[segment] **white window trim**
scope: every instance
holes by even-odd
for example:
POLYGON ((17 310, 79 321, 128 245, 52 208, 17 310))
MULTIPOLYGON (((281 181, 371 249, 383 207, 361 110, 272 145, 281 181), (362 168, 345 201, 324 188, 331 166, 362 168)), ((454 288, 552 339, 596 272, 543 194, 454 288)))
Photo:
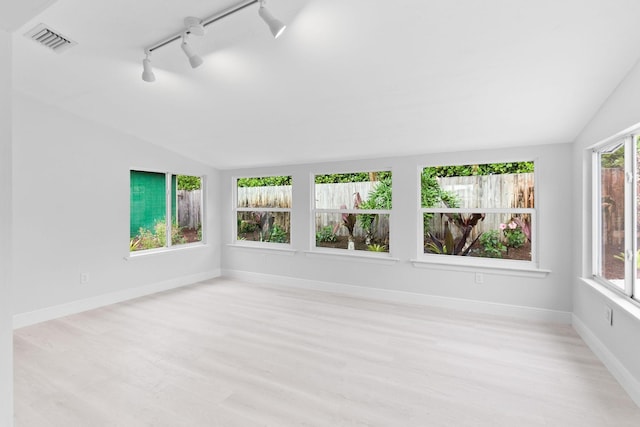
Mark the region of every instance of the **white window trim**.
POLYGON ((227 244, 228 247, 236 249, 240 249, 264 253, 266 254, 277 253, 283 255, 295 255, 298 251, 292 248, 290 244, 276 243, 266 242, 244 241, 238 241, 237 243, 233 243, 227 244), (269 243, 269 246, 267 246, 263 243, 269 243))
POLYGON ((292 249, 292 245, 291 241, 293 236, 292 231, 293 226, 292 224, 289 231, 290 239, 289 243, 280 243, 260 241, 254 241, 238 240, 237 216, 238 212, 288 212, 291 220, 293 213, 293 202, 291 208, 261 207, 238 207, 238 180, 245 178, 264 178, 278 176, 284 176, 291 177, 292 183, 292 192, 293 190, 293 174, 265 174, 263 175, 246 175, 232 177, 232 200, 233 218, 231 230, 231 244, 226 245, 230 247, 254 249, 263 249, 269 251, 290 252, 297 252, 292 249))
MULTIPOLYGON (((168 246, 156 248, 134 251, 128 251, 127 255, 123 257, 126 260, 148 255, 153 255, 206 246, 205 214, 206 194, 206 190, 205 176, 189 174, 190 173, 179 173, 153 170, 142 168, 130 168, 129 173, 135 171, 161 174, 165 174, 165 218, 169 218, 166 224, 165 238, 168 246), (201 199, 200 214, 201 220, 202 238, 199 242, 195 242, 177 245, 173 245, 171 240, 172 228, 172 215, 171 190, 172 176, 187 176, 192 176, 200 178, 201 199)), ((131 206, 129 206, 129 215, 131 215, 131 206)))
POLYGON ((365 262, 370 261, 374 263, 393 264, 399 261, 399 258, 394 257, 394 247, 391 243, 392 232, 391 231, 393 203, 393 195, 392 198, 392 209, 382 209, 378 210, 374 209, 354 209, 350 208, 342 209, 336 209, 316 208, 316 198, 315 179, 316 175, 337 174, 362 173, 377 172, 390 172, 392 179, 392 192, 393 190, 393 170, 389 167, 382 168, 362 169, 357 169, 349 171, 312 172, 309 179, 310 187, 310 215, 309 219, 310 245, 310 250, 303 252, 309 257, 324 257, 337 259, 358 260, 365 262), (316 246, 316 233, 315 229, 316 217, 318 213, 355 214, 363 214, 388 215, 390 227, 389 236, 389 252, 376 252, 335 248, 326 248, 316 246))
POLYGON ((418 186, 417 203, 417 222, 416 235, 417 257, 411 261, 413 266, 419 268, 431 267, 461 271, 475 271, 481 269, 498 274, 505 274, 530 277, 546 277, 552 270, 540 268, 538 253, 539 244, 538 239, 539 234, 538 215, 539 206, 538 195, 538 174, 536 165, 537 159, 527 160, 520 159, 518 160, 504 160, 486 161, 481 164, 500 163, 508 163, 529 161, 534 162, 534 208, 425 208, 421 206, 422 201, 421 174, 425 167, 456 166, 452 164, 440 165, 424 165, 419 167, 417 173, 418 186), (460 256, 424 253, 424 242, 423 217, 425 213, 525 213, 531 215, 531 260, 529 261, 476 257, 460 256))
POLYGON ((638 138, 640 127, 636 127, 633 131, 607 139, 591 148, 592 164, 592 260, 591 270, 592 277, 595 282, 636 301, 640 291, 640 287, 636 275, 637 255, 637 246, 635 237, 637 218, 637 193, 638 171, 636 171, 637 155, 634 141, 638 138), (625 281, 623 286, 619 286, 598 274, 602 260, 602 214, 601 205, 600 154, 606 149, 610 149, 624 143, 625 155, 625 214, 624 223, 625 281))

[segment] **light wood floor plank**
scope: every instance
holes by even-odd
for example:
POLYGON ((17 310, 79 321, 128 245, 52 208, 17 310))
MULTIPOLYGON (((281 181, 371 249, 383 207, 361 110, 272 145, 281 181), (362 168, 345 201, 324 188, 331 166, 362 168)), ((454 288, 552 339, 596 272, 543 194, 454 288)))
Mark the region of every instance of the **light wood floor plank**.
POLYGON ((569 326, 550 325, 420 306, 389 303, 329 293, 220 279, 135 300, 20 329, 14 333, 16 423, 17 427, 152 426, 226 427, 289 426, 396 427, 427 426, 635 426, 640 425, 640 410, 569 326))

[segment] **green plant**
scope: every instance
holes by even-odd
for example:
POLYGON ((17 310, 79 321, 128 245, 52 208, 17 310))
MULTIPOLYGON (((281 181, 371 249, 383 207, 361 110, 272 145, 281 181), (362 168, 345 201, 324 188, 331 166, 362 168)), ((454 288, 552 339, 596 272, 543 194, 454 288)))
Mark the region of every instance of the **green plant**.
POLYGON ((467 243, 472 231, 479 221, 483 221, 485 216, 484 214, 475 213, 466 215, 464 214, 446 214, 440 214, 446 218, 444 224, 443 239, 439 239, 430 232, 427 232, 427 241, 425 244, 425 249, 428 253, 465 256, 468 255, 473 245, 478 240, 477 236, 471 243, 467 243), (460 230, 460 236, 456 242, 450 227, 450 222, 460 230))
POLYGON ((287 243, 287 234, 285 230, 281 227, 276 224, 274 224, 267 237, 264 241, 275 243, 287 243))
MULTIPOLYGON (((390 210, 392 205, 392 180, 390 175, 381 179, 378 183, 369 193, 366 201, 362 202, 360 206, 361 209, 379 209, 390 210)), ((360 224, 369 239, 373 239, 379 218, 379 215, 369 214, 359 214, 357 218, 360 222, 360 224)))
POLYGON ((522 247, 525 243, 527 239, 524 233, 513 220, 506 224, 500 224, 500 229, 502 229, 506 240, 506 247, 518 248, 522 247))
POLYGON ((130 252, 132 252, 138 250, 140 245, 140 239, 138 238, 132 238, 134 239, 130 239, 130 252))
MULTIPOLYGON (((425 167, 421 174, 421 206, 425 208, 430 208, 442 205, 455 208, 459 207, 460 203, 458 198, 454 193, 447 191, 441 189, 437 179, 437 167, 425 167)), ((425 237, 430 233, 431 221, 433 217, 434 213, 427 213, 423 215, 423 229, 425 237)))
POLYGON ((292 176, 269 176, 267 177, 263 177, 239 178, 237 182, 238 187, 251 187, 274 186, 283 186, 292 184, 292 176))
POLYGON ((479 241, 483 248, 483 254, 488 257, 493 258, 502 258, 502 253, 507 250, 506 246, 502 242, 500 236, 500 232, 497 230, 490 230, 485 232, 479 237, 479 241))
POLYGON ((367 246, 367 250, 369 251, 376 252, 385 252, 386 250, 386 246, 384 245, 375 244, 371 244, 367 246))
MULTIPOLYGON (((163 247, 167 245, 166 236, 166 224, 164 220, 160 220, 162 221, 157 221, 154 227, 155 237, 159 243, 159 247, 163 247)), ((186 243, 186 239, 184 237, 182 233, 182 228, 176 223, 174 223, 171 228, 171 245, 177 245, 186 243)))
POLYGON ((238 227, 238 233, 240 234, 251 233, 255 231, 258 227, 256 223, 251 221, 240 220, 238 227))
POLYGON ((512 220, 520 229, 524 234, 529 242, 531 241, 531 226, 528 217, 521 218, 519 217, 513 217, 512 220))
POLYGON ((201 188, 201 177, 182 175, 177 175, 177 190, 185 190, 189 191, 198 190, 201 188))
MULTIPOLYGON (((614 257, 614 258, 624 262, 625 260, 625 256, 624 252, 621 252, 617 255, 612 256, 614 257)), ((640 250, 638 250, 637 253, 637 257, 636 264, 637 264, 636 268, 639 269, 640 269, 640 250)))
POLYGON ((151 230, 147 229, 141 227, 138 232, 138 235, 136 236, 137 242, 137 247, 133 250, 144 250, 156 248, 162 246, 159 241, 157 237, 151 230))
POLYGON ((332 227, 328 226, 326 226, 316 233, 316 241, 319 242, 335 242, 337 239, 337 237, 333 231, 332 227))

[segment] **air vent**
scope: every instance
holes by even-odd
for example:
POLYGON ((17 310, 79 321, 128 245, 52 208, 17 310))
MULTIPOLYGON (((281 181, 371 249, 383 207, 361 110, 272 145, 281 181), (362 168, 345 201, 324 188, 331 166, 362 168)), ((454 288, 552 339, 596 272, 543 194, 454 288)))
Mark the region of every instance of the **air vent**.
POLYGON ((50 49, 57 53, 61 53, 73 46, 77 44, 77 43, 65 37, 58 32, 48 27, 44 24, 40 24, 25 34, 25 36, 50 49))

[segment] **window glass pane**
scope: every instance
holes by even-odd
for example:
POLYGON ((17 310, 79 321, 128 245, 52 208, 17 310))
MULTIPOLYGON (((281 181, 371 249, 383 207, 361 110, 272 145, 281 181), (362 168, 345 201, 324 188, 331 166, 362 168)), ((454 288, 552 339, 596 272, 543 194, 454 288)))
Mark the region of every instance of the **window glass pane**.
POLYGON ((174 175, 172 179, 172 245, 177 245, 198 242, 202 241, 202 179, 196 176, 174 175))
POLYGON ((165 174, 139 171, 130 171, 130 250, 133 251, 157 248, 166 246, 166 230, 165 226, 166 210, 166 179, 165 174))
POLYGON ((625 220, 625 144, 621 144, 599 153, 600 176, 600 222, 601 226, 600 247, 600 276, 624 290, 625 270, 624 254, 625 248, 624 234, 625 220))
POLYGON ((423 169, 421 179, 422 207, 427 208, 444 208, 448 207, 465 208, 534 208, 534 162, 513 162, 511 163, 500 163, 454 166, 427 167, 423 169))
POLYGON ((493 213, 425 213, 423 222, 424 232, 424 252, 430 254, 467 256, 528 261, 532 261, 531 247, 532 225, 531 214, 493 213))
POLYGON ((290 212, 267 212, 263 211, 257 212, 237 212, 237 240, 253 241, 275 243, 290 243, 290 212))
POLYGON ((292 204, 292 181, 291 176, 268 176, 270 177, 247 178, 241 178, 237 180, 237 207, 244 208, 291 208, 292 204))
POLYGON ((391 172, 387 171, 369 172, 319 175, 315 175, 315 208, 320 209, 378 209, 391 210, 392 181, 391 172))
POLYGON ((315 219, 316 247, 348 249, 363 251, 382 252, 389 252, 389 214, 316 213, 315 219))

